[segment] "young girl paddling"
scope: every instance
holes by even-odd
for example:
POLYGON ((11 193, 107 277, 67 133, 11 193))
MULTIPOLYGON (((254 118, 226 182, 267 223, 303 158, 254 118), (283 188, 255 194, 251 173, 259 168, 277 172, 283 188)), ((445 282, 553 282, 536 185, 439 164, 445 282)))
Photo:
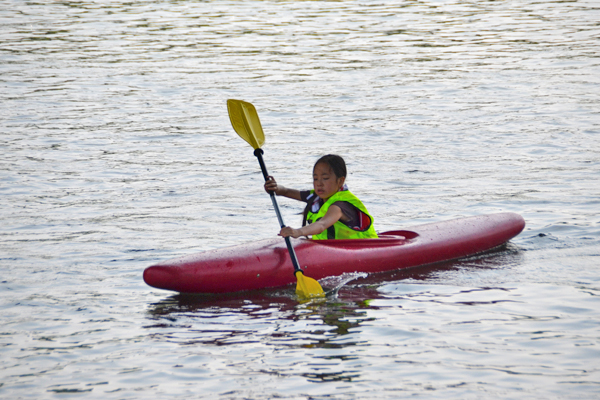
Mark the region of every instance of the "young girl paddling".
POLYGON ((273 192, 277 195, 299 200, 307 203, 304 215, 303 226, 298 229, 287 227, 282 228, 279 235, 285 237, 296 237, 312 235, 312 239, 341 239, 378 238, 373 226, 373 219, 361 201, 349 191, 345 183, 346 173, 346 166, 342 157, 332 154, 321 157, 315 164, 313 170, 313 182, 314 190, 304 191, 287 188, 277 183, 271 175, 264 185, 266 192, 273 192))

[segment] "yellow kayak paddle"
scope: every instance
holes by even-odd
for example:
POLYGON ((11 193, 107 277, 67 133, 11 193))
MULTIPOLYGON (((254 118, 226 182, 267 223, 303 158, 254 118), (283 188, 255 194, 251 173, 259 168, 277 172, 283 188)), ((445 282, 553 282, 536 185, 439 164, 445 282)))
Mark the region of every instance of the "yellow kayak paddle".
MULTIPOLYGON (((261 148, 265 140, 264 133, 255 107, 250 103, 240 100, 228 99, 227 103, 229 116, 233 127, 237 134, 254 148, 254 154, 258 159, 265 181, 267 181, 269 176, 262 156, 264 152, 261 148)), ((325 297, 324 292, 321 286, 315 279, 305 276, 299 264, 296 254, 292 245, 290 237, 286 237, 285 240, 287 247, 294 269, 294 274, 297 280, 296 292, 299 297, 304 298, 325 297)), ((281 229, 285 226, 276 200, 275 193, 269 192, 281 229)))

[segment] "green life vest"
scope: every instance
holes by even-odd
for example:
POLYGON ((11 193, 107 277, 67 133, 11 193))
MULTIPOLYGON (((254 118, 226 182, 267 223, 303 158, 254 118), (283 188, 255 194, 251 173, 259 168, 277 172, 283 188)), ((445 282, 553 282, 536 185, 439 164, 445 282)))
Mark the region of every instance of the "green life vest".
POLYGON ((336 222, 330 227, 318 235, 312 235, 312 240, 335 239, 353 239, 374 238, 378 237, 373 226, 373 217, 367 212, 366 208, 360 200, 347 190, 337 192, 328 199, 319 209, 315 214, 309 208, 306 220, 309 224, 315 222, 324 217, 331 205, 338 201, 344 201, 349 203, 358 209, 370 219, 367 226, 362 228, 352 228, 339 221, 336 222))

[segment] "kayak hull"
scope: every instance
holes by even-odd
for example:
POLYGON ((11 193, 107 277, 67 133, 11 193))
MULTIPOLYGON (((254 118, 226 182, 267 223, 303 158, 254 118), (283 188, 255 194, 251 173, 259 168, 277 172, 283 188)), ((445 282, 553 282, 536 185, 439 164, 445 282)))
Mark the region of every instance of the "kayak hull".
MULTIPOLYGON (((322 240, 293 239, 292 242, 300 264, 306 276, 316 279, 356 272, 376 273, 430 264, 460 258, 490 250, 503 244, 524 230, 525 222, 520 215, 512 213, 498 213, 427 224, 413 227, 409 230, 388 231, 379 234, 380 239, 322 240)), ((285 243, 281 238, 272 238, 245 244, 207 251, 165 261, 145 269, 143 279, 151 287, 185 293, 225 293, 286 286, 296 282, 294 271, 285 243)))

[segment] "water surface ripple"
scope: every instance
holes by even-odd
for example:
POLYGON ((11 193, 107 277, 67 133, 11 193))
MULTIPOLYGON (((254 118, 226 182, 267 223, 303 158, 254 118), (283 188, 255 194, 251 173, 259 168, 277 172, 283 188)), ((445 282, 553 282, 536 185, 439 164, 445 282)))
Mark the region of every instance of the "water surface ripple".
MULTIPOLYGON (((0 322, 0 398, 201 399, 336 399, 421 397, 431 399, 578 399, 600 397, 600 215, 600 25, 600 8, 596 1, 354 1, 121 1, 0 1, 0 322), (265 158, 270 171, 283 185, 310 189, 312 163, 323 153, 339 153, 348 160, 348 185, 367 204, 380 231, 453 218, 503 211, 517 212, 526 218, 527 229, 507 246, 492 253, 445 264, 355 279, 324 302, 299 303, 290 288, 224 296, 186 296, 152 289, 143 283, 141 273, 150 264, 173 257, 274 236, 278 229, 252 149, 232 131, 224 104, 227 98, 245 99, 257 106, 266 135, 265 158)), ((279 201, 286 222, 297 226, 301 206, 285 199, 279 201)))

